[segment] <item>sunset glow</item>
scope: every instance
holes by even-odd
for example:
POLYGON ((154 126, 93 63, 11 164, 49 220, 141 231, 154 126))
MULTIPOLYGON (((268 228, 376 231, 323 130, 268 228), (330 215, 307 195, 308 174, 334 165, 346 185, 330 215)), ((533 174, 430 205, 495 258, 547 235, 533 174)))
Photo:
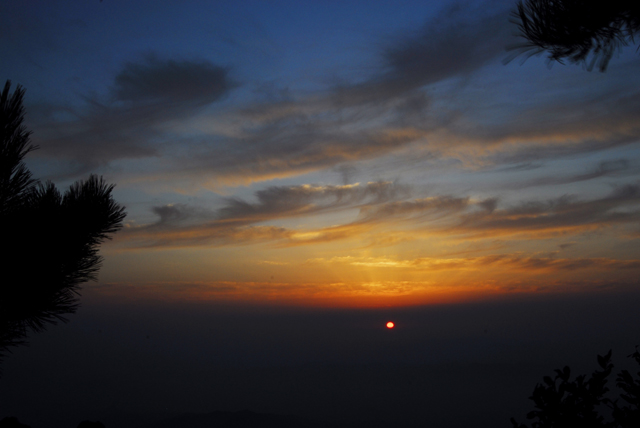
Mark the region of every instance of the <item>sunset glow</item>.
MULTIPOLYGON (((406 7, 421 19, 371 21, 347 7, 327 6, 326 15, 345 18, 341 41, 332 39, 310 59, 298 43, 314 44, 325 28, 300 33, 292 27, 275 25, 268 19, 274 10, 257 5, 268 40, 256 52, 228 47, 223 40, 262 40, 247 20, 244 30, 223 20, 214 25, 228 36, 206 42, 195 36, 188 55, 167 50, 160 35, 142 50, 123 43, 106 71, 87 60, 82 77, 64 89, 77 98, 57 97, 58 82, 34 71, 22 74, 19 66, 11 75, 27 88, 27 109, 34 143, 41 147, 26 159, 37 177, 66 183, 93 172, 116 184, 114 198, 127 207, 126 227, 101 249, 105 259, 96 293, 129 299, 132 293, 158 299, 253 302, 299 306, 348 307, 408 306, 489 299, 531 293, 568 293, 633 288, 640 272, 638 154, 640 128, 628 92, 636 80, 634 53, 622 56, 605 75, 568 67, 547 68, 539 57, 505 64, 505 47, 515 42, 509 18, 511 3, 457 9, 425 2, 406 7), (469 45, 440 66, 416 58, 448 57, 449 42, 469 18, 469 45), (359 25, 373 38, 365 43, 359 25), (380 46, 381 35, 396 34, 380 46), (274 66, 275 57, 289 68, 274 66)), ((108 57, 97 31, 82 35, 108 57)), ((395 16, 396 9, 378 3, 379 16, 395 16)), ((177 34, 197 34, 175 22, 177 34)), ((184 23, 199 18, 187 7, 184 23)), ((152 18, 140 12, 140 26, 152 18)))

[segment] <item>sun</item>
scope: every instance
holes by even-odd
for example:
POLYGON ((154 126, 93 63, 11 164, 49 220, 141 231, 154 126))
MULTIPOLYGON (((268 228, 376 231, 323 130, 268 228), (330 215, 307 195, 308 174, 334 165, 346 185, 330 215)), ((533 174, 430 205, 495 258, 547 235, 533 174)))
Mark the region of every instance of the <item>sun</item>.
POLYGON ((390 321, 386 323, 386 327, 389 329, 391 329, 395 327, 395 326, 394 322, 390 321))

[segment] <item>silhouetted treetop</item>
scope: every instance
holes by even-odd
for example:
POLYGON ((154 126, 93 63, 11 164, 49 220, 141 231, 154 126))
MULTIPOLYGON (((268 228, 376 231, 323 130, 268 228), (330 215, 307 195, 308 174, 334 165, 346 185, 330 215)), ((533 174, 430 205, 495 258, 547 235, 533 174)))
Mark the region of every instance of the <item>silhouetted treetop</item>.
POLYGON ((590 71, 596 64, 600 71, 605 71, 611 58, 621 47, 634 42, 634 37, 640 30, 640 2, 625 0, 527 0, 518 2, 517 10, 512 13, 513 20, 518 26, 521 36, 528 42, 518 47, 521 52, 528 52, 529 56, 547 51, 549 60, 561 62, 565 59, 575 63, 584 63, 590 71))
POLYGON ((24 89, 19 86, 10 96, 10 81, 7 81, 0 95, 0 215, 21 205, 21 199, 27 195, 27 191, 36 183, 23 161, 26 154, 37 148, 29 143, 30 134, 23 125, 24 117, 24 108, 22 104, 24 96, 24 89))
POLYGON ((47 324, 65 320, 64 316, 77 310, 80 284, 95 279, 101 264, 101 258, 98 253, 99 246, 121 227, 125 214, 124 208, 113 200, 112 191, 114 187, 95 175, 75 183, 63 194, 51 182, 41 183, 33 179, 24 162, 25 155, 36 148, 28 142, 30 134, 24 126, 23 90, 19 85, 11 95, 8 81, 0 95, 0 233, 3 256, 0 260, 0 268, 4 278, 0 285, 0 358, 8 346, 23 343, 28 331, 42 331, 47 324))
MULTIPOLYGON (((617 399, 608 398, 609 389, 606 385, 613 368, 611 361, 611 350, 605 356, 598 356, 599 369, 595 370, 590 377, 580 375, 571 380, 571 372, 568 366, 555 371, 555 377, 544 376, 543 383, 536 385, 530 398, 534 403, 534 409, 526 415, 532 422, 532 428, 559 428, 572 427, 595 428, 636 428, 640 427, 640 372, 636 373, 639 377, 635 379, 627 370, 621 370, 616 379, 616 385, 622 392, 617 399)), ((637 350, 629 356, 640 365, 640 354, 637 350)), ((511 421, 514 428, 529 428, 525 425, 517 423, 512 417, 511 421)))

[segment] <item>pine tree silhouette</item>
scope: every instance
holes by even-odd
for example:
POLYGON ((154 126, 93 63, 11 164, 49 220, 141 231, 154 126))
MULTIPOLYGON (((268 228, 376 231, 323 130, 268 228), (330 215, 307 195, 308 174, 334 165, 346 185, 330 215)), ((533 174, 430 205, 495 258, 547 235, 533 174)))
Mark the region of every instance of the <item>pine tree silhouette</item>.
POLYGON ((635 42, 634 38, 640 31, 640 3, 636 1, 620 0, 597 1, 591 0, 528 0, 518 2, 517 9, 512 15, 513 21, 519 28, 521 36, 527 41, 523 44, 514 48, 521 53, 528 52, 528 57, 546 51, 550 61, 562 62, 566 58, 571 62, 585 64, 590 71, 596 64, 600 71, 605 71, 612 56, 624 46, 635 42))
POLYGON ((3 256, 0 260, 0 271, 3 277, 0 283, 0 359, 8 347, 23 344, 29 331, 43 331, 48 324, 66 320, 64 316, 76 312, 81 283, 95 279, 101 264, 98 248, 101 243, 122 227, 122 221, 126 215, 123 207, 114 201, 111 194, 114 187, 95 175, 75 183, 63 194, 50 182, 42 183, 34 179, 24 163, 24 156, 37 148, 30 143, 30 134, 24 126, 23 88, 18 86, 11 95, 9 80, 0 94, 0 233, 3 256))

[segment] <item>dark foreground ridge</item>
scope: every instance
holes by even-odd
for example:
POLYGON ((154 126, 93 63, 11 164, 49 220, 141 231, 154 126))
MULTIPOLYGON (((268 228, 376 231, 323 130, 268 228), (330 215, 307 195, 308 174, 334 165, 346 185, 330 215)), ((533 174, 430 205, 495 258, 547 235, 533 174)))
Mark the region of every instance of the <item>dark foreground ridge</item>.
POLYGON ((181 415, 169 418, 156 423, 145 425, 140 428, 174 428, 178 427, 193 428, 309 428, 313 428, 340 427, 338 425, 327 422, 317 421, 293 415, 282 415, 266 413, 258 413, 247 410, 232 412, 219 411, 203 414, 186 413, 181 415))
MULTIPOLYGON (((249 410, 243 410, 235 412, 223 411, 216 411, 208 413, 185 413, 158 421, 137 426, 137 428, 366 428, 383 428, 394 426, 382 421, 341 422, 316 420, 294 415, 286 415, 254 412, 249 410)), ((48 428, 23 424, 16 417, 5 417, 0 422, 0 428, 48 428)), ((110 428, 100 422, 82 421, 76 428, 110 428)))
MULTIPOLYGON (((0 422, 0 428, 32 428, 28 425, 20 423, 18 419, 14 417, 4 417, 0 422)), ((91 421, 82 421, 76 428, 105 428, 104 424, 98 421, 93 422, 91 421)))

